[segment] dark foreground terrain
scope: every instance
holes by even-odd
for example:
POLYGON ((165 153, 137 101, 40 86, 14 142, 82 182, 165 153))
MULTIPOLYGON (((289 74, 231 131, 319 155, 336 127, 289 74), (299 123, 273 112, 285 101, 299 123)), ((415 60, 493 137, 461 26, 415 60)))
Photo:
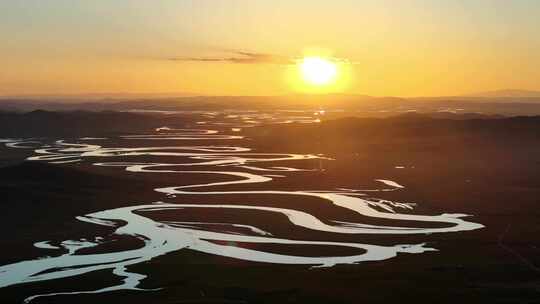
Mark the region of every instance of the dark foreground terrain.
MULTIPOLYGON (((400 202, 417 203, 419 212, 428 214, 463 213, 474 215, 471 220, 486 227, 473 231, 415 236, 316 234, 308 229, 290 225, 283 216, 270 214, 265 216, 247 211, 196 211, 175 215, 207 220, 238 221, 254 224, 278 237, 390 244, 423 242, 439 251, 416 254, 400 254, 392 259, 326 268, 249 262, 186 250, 177 251, 131 267, 131 271, 147 275, 139 287, 149 291, 122 290, 106 293, 66 295, 35 299, 32 303, 267 303, 540 303, 540 117, 460 120, 408 115, 385 119, 340 119, 311 124, 284 124, 246 128, 239 133, 249 138, 248 144, 254 151, 323 154, 335 160, 313 161, 298 166, 322 169, 315 172, 301 172, 263 185, 277 190, 349 188, 371 186, 375 178, 385 178, 406 186, 405 190, 378 193, 376 197, 400 202)), ((0 265, 46 256, 47 250, 35 248, 32 244, 37 241, 87 238, 113 233, 113 228, 80 222, 74 217, 97 211, 153 201, 201 203, 201 197, 190 195, 168 198, 152 190, 158 187, 212 182, 214 177, 176 174, 140 174, 112 168, 99 168, 88 162, 69 164, 53 164, 37 161, 23 161, 32 151, 1 146, 0 151, 0 177, 2 250, 0 256, 0 265)), ((0 289, 0 303, 20 303, 30 295, 77 290, 94 290, 120 282, 121 278, 110 276, 110 270, 102 270, 75 277, 10 286, 0 289)), ((354 221, 355 217, 345 211, 302 198, 267 196, 252 197, 241 194, 224 198, 216 195, 205 197, 203 202, 244 203, 255 200, 274 207, 298 207, 325 218, 354 221)), ((339 249, 329 248, 235 244, 239 246, 256 246, 267 251, 288 252, 308 256, 345 254, 339 249)), ((99 250, 115 251, 140 246, 134 238, 118 237, 99 250)), ((261 189, 261 185, 231 185, 223 188, 229 190, 261 189)), ((198 115, 176 120, 179 126, 192 127, 198 115)), ((143 128, 160 127, 160 118, 145 118, 143 128)), ((84 128, 83 133, 69 134, 75 142, 77 136, 88 136, 96 130, 84 128)), ((178 146, 178 140, 162 140, 160 146, 178 146)), ((107 146, 127 146, 132 144, 117 139, 107 146)), ((205 141, 205 145, 224 144, 214 141, 205 141)), ((33 131, 21 130, 21 134, 31 136, 33 131)), ((123 129, 114 131, 119 134, 131 133, 123 129)), ((165 156, 161 162, 173 162, 165 156)))

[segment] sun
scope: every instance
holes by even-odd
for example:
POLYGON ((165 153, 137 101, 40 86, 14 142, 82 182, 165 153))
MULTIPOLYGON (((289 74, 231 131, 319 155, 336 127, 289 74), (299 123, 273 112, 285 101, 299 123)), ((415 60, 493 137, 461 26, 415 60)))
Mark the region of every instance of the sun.
POLYGON ((338 69, 336 64, 330 60, 319 57, 304 57, 300 63, 299 67, 303 78, 306 83, 317 86, 322 86, 327 85, 333 82, 336 78, 338 73, 338 69))

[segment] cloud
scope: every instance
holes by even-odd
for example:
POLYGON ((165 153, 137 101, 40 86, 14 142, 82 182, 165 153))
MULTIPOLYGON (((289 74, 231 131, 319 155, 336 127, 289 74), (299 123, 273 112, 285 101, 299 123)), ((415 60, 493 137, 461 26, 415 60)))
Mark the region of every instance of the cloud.
POLYGON ((256 53, 241 51, 235 51, 231 53, 231 56, 215 57, 176 57, 168 58, 168 60, 173 61, 183 61, 206 62, 221 62, 237 64, 293 64, 296 60, 283 56, 260 53, 256 53))

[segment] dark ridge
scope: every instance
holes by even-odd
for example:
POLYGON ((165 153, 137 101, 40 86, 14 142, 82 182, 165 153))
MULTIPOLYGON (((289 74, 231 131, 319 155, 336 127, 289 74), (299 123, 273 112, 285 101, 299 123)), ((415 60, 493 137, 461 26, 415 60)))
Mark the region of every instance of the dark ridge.
POLYGON ((107 111, 97 112, 82 111, 56 112, 39 109, 25 113, 14 113, 0 112, 0 136, 5 137, 16 137, 59 136, 104 136, 114 134, 148 131, 161 126, 167 125, 172 127, 181 125, 186 121, 175 117, 170 117, 122 112, 107 111))

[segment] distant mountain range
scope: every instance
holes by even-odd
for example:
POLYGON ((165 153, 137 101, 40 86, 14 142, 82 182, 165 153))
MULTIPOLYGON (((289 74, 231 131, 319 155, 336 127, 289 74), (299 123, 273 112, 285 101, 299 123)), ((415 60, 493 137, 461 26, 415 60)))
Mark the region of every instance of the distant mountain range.
MULTIPOLYGON (((161 99, 188 98, 236 98, 240 97, 261 98, 317 98, 321 97, 344 98, 387 98, 410 99, 410 98, 395 96, 373 96, 362 94, 314 94, 316 95, 304 94, 278 95, 274 96, 220 96, 199 94, 195 93, 179 92, 148 93, 109 92, 111 93, 92 93, 70 94, 36 94, 14 95, 0 95, 0 100, 37 100, 53 102, 56 101, 62 102, 69 101, 75 102, 96 101, 116 101, 140 99, 161 99)), ((499 90, 485 91, 459 95, 422 97, 420 96, 415 98, 429 99, 464 98, 540 98, 540 91, 516 89, 501 89, 499 90)))
POLYGON ((409 112, 428 113, 446 112, 453 113, 477 113, 491 115, 504 115, 508 116, 529 115, 540 115, 540 92, 519 90, 502 90, 459 96, 403 98, 395 97, 376 97, 364 95, 331 94, 315 95, 257 96, 165 96, 158 95, 152 96, 130 96, 122 98, 101 98, 97 95, 90 98, 72 99, 72 97, 26 98, 0 98, 0 111, 10 111, 27 112, 40 109, 55 111, 73 111, 77 110, 92 111, 127 111, 140 110, 179 111, 213 111, 232 110, 236 111, 257 110, 263 111, 274 110, 314 110, 319 109, 348 111, 356 116, 386 116, 409 112))
POLYGON ((13 95, 0 95, 0 100, 10 99, 13 100, 37 100, 53 102, 56 101, 63 102, 68 101, 73 102, 96 101, 108 101, 132 99, 162 98, 185 97, 200 96, 200 94, 179 92, 151 93, 137 93, 115 92, 108 93, 96 93, 74 94, 35 94, 13 95))
POLYGON ((500 90, 481 92, 472 94, 464 95, 466 97, 493 98, 540 98, 540 91, 525 90, 513 89, 506 89, 504 90, 500 90))

